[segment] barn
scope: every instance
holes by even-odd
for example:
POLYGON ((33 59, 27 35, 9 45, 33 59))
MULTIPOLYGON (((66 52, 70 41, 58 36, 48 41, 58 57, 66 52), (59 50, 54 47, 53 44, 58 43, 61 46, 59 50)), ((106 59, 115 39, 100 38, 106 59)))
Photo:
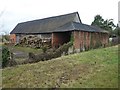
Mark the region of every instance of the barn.
POLYGON ((69 42, 72 36, 73 38, 73 45, 77 52, 78 51, 85 49, 88 49, 92 47, 102 46, 106 46, 108 45, 109 33, 107 31, 103 30, 100 28, 93 26, 85 24, 82 23, 78 12, 74 12, 72 13, 51 17, 46 18, 37 20, 30 21, 19 23, 17 25, 10 33, 10 38, 12 43, 19 43, 21 37, 28 35, 36 35, 43 40, 43 41, 48 39, 51 40, 51 46, 54 47, 58 47, 59 45, 63 45, 65 43, 69 42))

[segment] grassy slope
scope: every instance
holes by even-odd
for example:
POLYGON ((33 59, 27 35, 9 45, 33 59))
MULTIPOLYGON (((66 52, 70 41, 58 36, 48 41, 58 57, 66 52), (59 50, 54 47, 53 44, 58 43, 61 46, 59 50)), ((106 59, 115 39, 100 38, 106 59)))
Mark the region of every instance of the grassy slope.
POLYGON ((82 52, 82 53, 65 56, 55 59, 47 61, 41 62, 40 62, 33 64, 22 65, 14 67, 3 69, 3 86, 4 88, 17 87, 27 87, 31 88, 36 87, 34 88, 46 87, 44 88, 51 87, 77 87, 81 88, 86 87, 92 88, 90 87, 96 88, 105 87, 103 88, 111 87, 113 88, 118 86, 118 46, 113 46, 115 47, 110 47, 106 48, 93 50, 86 52, 82 52))
POLYGON ((10 51, 14 52, 19 51, 27 53, 31 52, 36 53, 41 53, 42 51, 42 49, 36 49, 28 47, 16 46, 11 46, 3 45, 7 47, 8 47, 10 51))

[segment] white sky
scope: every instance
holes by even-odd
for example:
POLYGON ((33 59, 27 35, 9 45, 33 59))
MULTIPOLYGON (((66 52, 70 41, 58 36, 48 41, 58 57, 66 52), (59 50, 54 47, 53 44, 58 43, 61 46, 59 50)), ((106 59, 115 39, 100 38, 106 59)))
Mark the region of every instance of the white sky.
POLYGON ((118 4, 119 0, 0 0, 0 12, 4 11, 4 12, 0 18, 0 27, 3 27, 1 28, 0 29, 0 33, 3 32, 8 32, 12 31, 12 30, 17 24, 21 22, 44 18, 54 16, 70 13, 78 11, 81 19, 83 23, 88 24, 90 25, 93 20, 95 15, 99 14, 105 19, 114 19, 114 23, 117 24, 118 22, 118 4))

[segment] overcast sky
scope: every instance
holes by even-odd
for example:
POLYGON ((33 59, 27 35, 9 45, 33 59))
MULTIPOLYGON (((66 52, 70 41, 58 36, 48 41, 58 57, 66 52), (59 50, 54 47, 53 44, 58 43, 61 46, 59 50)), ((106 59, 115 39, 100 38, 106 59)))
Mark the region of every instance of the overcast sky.
POLYGON ((0 13, 0 33, 3 32, 10 32, 18 23, 32 20, 45 18, 48 17, 60 15, 74 12, 78 11, 78 12, 83 23, 88 24, 90 25, 93 20, 95 15, 99 14, 105 19, 114 19, 114 23, 117 24, 118 22, 118 4, 119 0, 0 0, 0 12, 2 12, 2 16, 0 13))

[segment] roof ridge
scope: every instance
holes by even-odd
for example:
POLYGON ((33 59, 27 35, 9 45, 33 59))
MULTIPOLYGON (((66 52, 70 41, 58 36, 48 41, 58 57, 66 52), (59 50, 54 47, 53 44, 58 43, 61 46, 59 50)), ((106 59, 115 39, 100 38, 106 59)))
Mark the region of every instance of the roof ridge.
MULTIPOLYGON (((79 15, 77 11, 75 12, 64 14, 52 16, 39 19, 32 20, 23 22, 17 23, 19 24, 31 22, 36 21, 48 19, 53 18, 64 16, 75 14, 78 14, 79 15)), ((79 18, 80 20, 80 17, 79 18)))

